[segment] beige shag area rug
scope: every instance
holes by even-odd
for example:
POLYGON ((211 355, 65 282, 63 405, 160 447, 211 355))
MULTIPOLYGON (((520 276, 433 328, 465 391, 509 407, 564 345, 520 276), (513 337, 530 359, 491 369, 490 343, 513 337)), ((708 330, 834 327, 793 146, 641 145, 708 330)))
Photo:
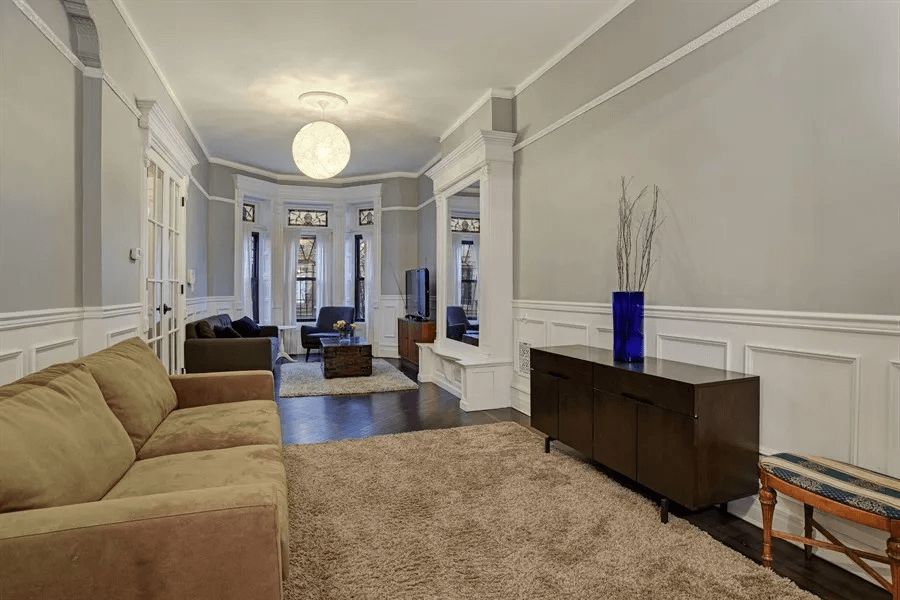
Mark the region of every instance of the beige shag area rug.
POLYGON ((306 363, 308 362, 285 363, 281 364, 281 379, 279 397, 289 397, 333 395, 353 395, 418 389, 418 384, 382 359, 373 359, 372 375, 367 377, 353 377, 324 379, 321 362, 306 363))
POLYGON ((587 464, 556 449, 549 455, 543 453, 543 439, 514 422, 411 433, 313 445, 286 446, 285 455, 290 494, 291 574, 284 588, 288 600, 337 599, 472 599, 813 600, 813 596, 721 544, 680 518, 670 517, 669 525, 661 525, 653 503, 618 485, 587 464))

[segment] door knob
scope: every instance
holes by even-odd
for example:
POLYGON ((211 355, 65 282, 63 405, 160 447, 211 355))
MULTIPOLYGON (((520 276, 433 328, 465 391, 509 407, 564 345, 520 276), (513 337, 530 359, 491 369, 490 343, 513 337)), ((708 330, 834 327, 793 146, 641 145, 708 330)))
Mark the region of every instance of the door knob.
POLYGON ((163 314, 170 312, 172 309, 173 308, 169 306, 164 303, 163 306, 163 314))

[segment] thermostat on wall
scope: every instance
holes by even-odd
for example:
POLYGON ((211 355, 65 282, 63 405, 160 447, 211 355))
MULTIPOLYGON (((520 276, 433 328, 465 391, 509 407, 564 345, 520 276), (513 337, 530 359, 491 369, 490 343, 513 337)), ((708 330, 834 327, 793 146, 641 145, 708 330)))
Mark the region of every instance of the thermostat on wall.
POLYGON ((187 272, 186 282, 192 287, 194 286, 195 282, 195 273, 194 269, 188 269, 187 272))
POLYGON ((142 252, 140 248, 135 247, 130 249, 129 255, 130 261, 137 261, 141 259, 142 252))

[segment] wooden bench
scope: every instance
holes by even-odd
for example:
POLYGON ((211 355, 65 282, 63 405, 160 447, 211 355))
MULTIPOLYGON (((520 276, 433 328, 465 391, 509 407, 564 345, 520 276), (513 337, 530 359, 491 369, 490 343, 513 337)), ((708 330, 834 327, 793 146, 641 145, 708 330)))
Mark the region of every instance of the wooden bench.
POLYGON ((804 544, 807 558, 811 556, 812 546, 843 553, 892 594, 894 600, 900 600, 900 480, 837 461, 815 456, 782 453, 760 459, 760 489, 759 494, 763 515, 763 544, 762 563, 771 569, 773 560, 771 541, 773 537, 804 544), (834 515, 858 524, 889 532, 886 555, 849 548, 813 518, 815 509, 834 515), (772 530, 773 516, 778 492, 802 502, 804 506, 804 537, 772 530), (865 560, 889 565, 891 573, 890 583, 870 565, 865 560), (814 539, 814 530, 820 532, 828 541, 814 539))

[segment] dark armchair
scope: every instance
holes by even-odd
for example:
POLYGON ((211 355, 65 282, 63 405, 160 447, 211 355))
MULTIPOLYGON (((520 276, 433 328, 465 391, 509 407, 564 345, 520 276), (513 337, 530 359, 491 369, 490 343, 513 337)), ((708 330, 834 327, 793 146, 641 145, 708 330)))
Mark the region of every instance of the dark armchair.
POLYGON ((447 338, 455 340, 462 341, 465 334, 470 333, 477 333, 480 325, 471 323, 468 319, 462 306, 447 306, 447 338))
POLYGON ((328 306, 320 308, 315 325, 301 325, 301 341, 302 347, 306 349, 306 360, 308 361, 310 350, 320 348, 320 340, 324 337, 336 337, 340 334, 333 329, 333 325, 340 320, 345 320, 348 324, 354 322, 355 318, 355 311, 354 307, 335 306, 328 306))

